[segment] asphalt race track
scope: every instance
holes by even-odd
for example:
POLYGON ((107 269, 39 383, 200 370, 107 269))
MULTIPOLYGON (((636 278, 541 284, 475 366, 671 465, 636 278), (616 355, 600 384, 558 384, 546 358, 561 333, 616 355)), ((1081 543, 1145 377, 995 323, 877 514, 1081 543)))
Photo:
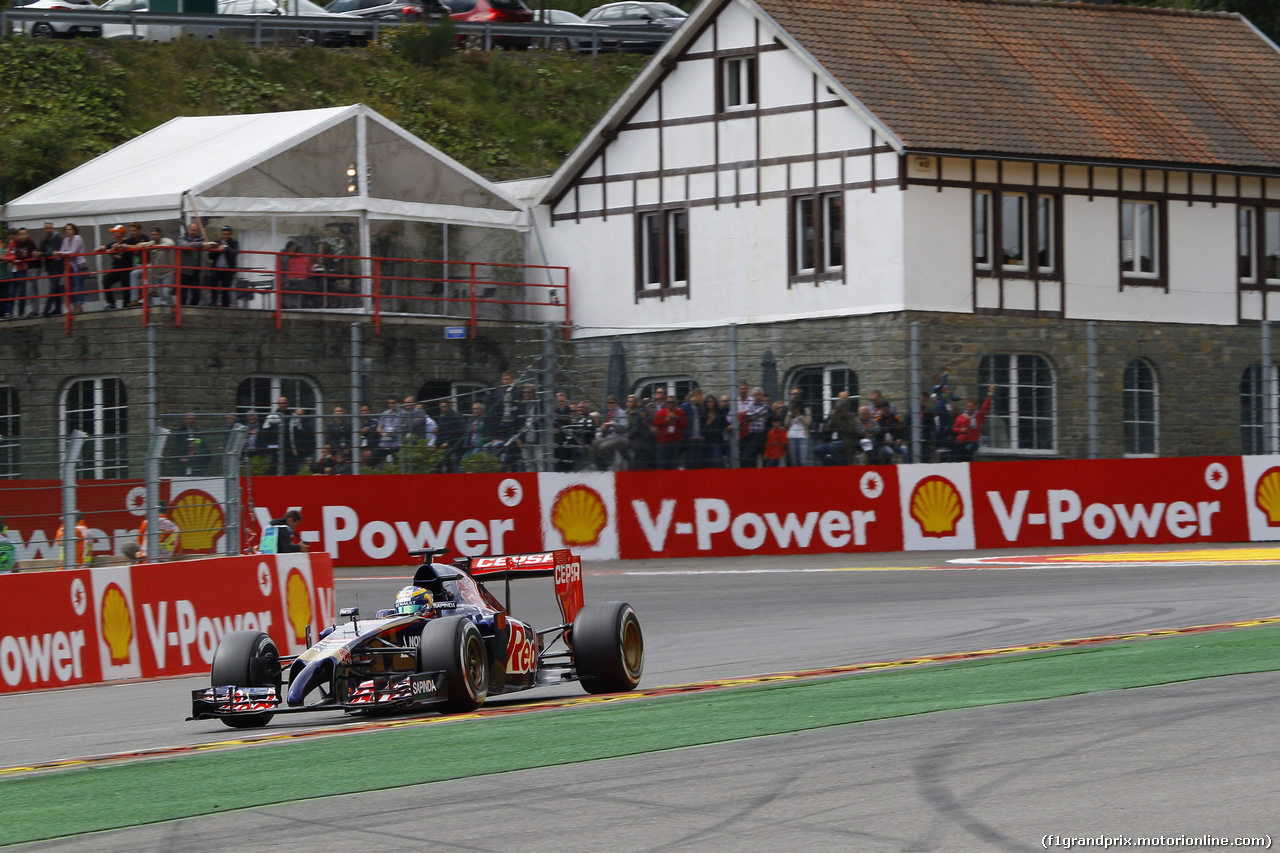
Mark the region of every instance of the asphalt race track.
MULTIPOLYGON (((1280 672, 878 721, 809 732, 271 807, 14 848, 67 851, 191 851, 217 848, 532 851, 787 850, 956 851, 1065 849, 1044 836, 1277 837, 1280 725, 1275 711, 1280 672)), ((928 554, 650 561, 589 566, 584 582, 587 601, 622 599, 634 604, 646 635, 645 687, 1144 630, 1226 622, 1280 614, 1280 572, 1269 562, 1239 565, 1196 557, 1182 564, 968 568, 947 562, 973 554, 928 554)), ((0 767, 228 740, 234 733, 215 721, 186 722, 190 691, 208 682, 193 678, 0 696, 0 767)), ((339 571, 338 604, 370 612, 389 604, 403 581, 387 569, 339 571)), ((514 585, 512 611, 542 626, 556 621, 549 580, 514 585)), ((341 725, 340 713, 276 718, 267 731, 341 725)), ((501 698, 503 704, 581 694, 575 685, 501 698)), ((1186 844, 1147 849, 1226 849, 1186 844)))

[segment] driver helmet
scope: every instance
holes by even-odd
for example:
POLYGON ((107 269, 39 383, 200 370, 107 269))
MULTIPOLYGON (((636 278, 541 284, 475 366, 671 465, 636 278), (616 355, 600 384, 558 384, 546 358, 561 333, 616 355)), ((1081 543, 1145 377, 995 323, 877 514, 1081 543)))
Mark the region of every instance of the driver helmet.
POLYGON ((425 607, 430 607, 433 603, 432 596, 427 589, 415 586, 408 586, 398 592, 396 599, 396 611, 400 614, 415 614, 419 612, 425 607))

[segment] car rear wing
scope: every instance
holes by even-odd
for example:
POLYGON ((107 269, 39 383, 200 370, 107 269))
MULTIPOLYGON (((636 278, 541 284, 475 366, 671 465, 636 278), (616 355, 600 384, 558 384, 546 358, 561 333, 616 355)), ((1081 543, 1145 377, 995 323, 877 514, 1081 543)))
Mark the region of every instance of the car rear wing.
POLYGON ((513 579, 553 576, 555 585, 555 592, 565 624, 571 624, 584 603, 582 580, 581 559, 565 549, 546 552, 471 558, 467 571, 478 580, 501 579, 509 582, 513 579))

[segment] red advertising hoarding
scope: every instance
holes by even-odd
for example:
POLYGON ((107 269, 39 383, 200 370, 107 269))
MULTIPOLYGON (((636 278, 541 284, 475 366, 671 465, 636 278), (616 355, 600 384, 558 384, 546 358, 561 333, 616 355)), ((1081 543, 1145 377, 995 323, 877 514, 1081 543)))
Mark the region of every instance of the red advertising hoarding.
POLYGON ((90 571, 77 571, 18 574, 0 576, 0 594, 4 602, 3 618, 0 622, 0 693, 100 682, 102 678, 97 647, 97 631, 92 599, 90 571))

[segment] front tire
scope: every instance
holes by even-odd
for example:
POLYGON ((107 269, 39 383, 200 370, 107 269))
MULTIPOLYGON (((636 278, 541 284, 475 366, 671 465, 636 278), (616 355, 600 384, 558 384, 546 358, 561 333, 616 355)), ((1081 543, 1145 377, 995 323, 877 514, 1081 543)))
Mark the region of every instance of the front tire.
POLYGON ((40 39, 55 38, 57 34, 55 30, 51 24, 44 22, 37 22, 33 24, 31 31, 31 37, 35 39, 40 39))
MULTIPOLYGON (((238 686, 243 687, 275 687, 279 696, 281 684, 280 656, 277 647, 266 633, 254 631, 237 631, 226 635, 217 646, 211 668, 212 687, 238 686)), ((249 728, 265 726, 274 715, 269 713, 220 718, 227 726, 235 728, 249 728)))
POLYGON ((489 664, 487 651, 481 634, 473 622, 465 617, 457 616, 435 620, 427 624, 422 633, 418 649, 418 671, 423 672, 442 671, 448 698, 440 706, 442 713, 463 713, 476 710, 485 702, 489 687, 489 664))
POLYGON ((643 637, 635 611, 626 602, 605 602, 588 605, 582 609, 575 620, 571 634, 576 670, 584 690, 594 694, 630 691, 638 685, 643 672, 644 652, 643 637))

